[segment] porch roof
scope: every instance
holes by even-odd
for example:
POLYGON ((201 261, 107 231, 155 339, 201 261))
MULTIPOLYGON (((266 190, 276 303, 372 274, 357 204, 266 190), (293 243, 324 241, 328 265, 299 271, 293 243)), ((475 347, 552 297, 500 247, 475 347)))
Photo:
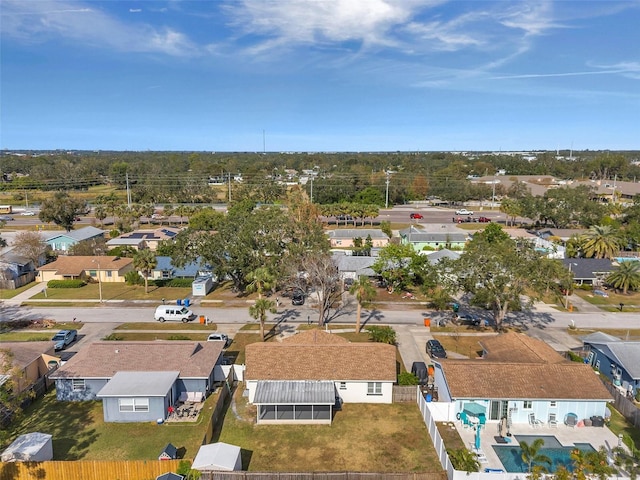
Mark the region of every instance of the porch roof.
POLYGON ((258 404, 297 405, 302 404, 325 405, 333 405, 335 402, 335 386, 333 382, 329 381, 258 381, 254 400, 254 404, 258 404))
POLYGON ((140 396, 161 397, 165 396, 179 376, 179 372, 175 371, 167 371, 165 372, 117 372, 113 377, 97 394, 97 398, 114 397, 136 397, 140 396))

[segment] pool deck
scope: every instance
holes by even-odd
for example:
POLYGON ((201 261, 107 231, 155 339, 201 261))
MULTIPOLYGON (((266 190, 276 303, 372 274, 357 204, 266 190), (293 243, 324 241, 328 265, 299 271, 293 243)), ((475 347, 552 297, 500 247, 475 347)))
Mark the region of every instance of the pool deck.
MULTIPOLYGON (((513 438, 522 435, 554 436, 564 446, 572 446, 577 443, 589 443, 596 449, 603 445, 609 450, 618 446, 618 437, 606 427, 568 427, 561 423, 554 427, 549 427, 547 424, 534 428, 527 424, 514 424, 510 429, 512 441, 510 444, 499 444, 494 437, 498 436, 498 422, 489 422, 481 429, 481 450, 486 457, 486 463, 481 463, 481 472, 486 468, 497 469, 505 469, 491 446, 496 445, 517 445, 517 441, 513 438)), ((473 450, 475 442, 475 430, 471 428, 463 428, 461 421, 448 423, 457 429, 467 448, 473 450)))

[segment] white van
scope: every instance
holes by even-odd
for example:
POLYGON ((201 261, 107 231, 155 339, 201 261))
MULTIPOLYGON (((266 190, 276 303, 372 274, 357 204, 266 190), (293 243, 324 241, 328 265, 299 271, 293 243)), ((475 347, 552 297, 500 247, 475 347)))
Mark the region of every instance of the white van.
POLYGON ((154 319, 160 322, 169 321, 181 321, 185 323, 193 320, 197 317, 193 312, 184 306, 177 306, 163 305, 157 307, 154 315, 154 319))

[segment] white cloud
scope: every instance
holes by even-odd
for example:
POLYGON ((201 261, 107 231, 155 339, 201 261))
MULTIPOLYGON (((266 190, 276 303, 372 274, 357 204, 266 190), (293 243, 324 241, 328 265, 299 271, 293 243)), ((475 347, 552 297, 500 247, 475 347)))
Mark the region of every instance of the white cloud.
POLYGON ((138 8, 136 9, 130 8, 129 11, 131 13, 138 13, 142 12, 142 9, 138 8))
POLYGON ((140 23, 132 24, 125 23, 97 8, 76 2, 49 0, 30 1, 16 0, 3 0, 2 16, 3 34, 33 43, 43 42, 58 38, 79 42, 92 47, 112 48, 118 51, 131 52, 159 53, 175 56, 192 55, 198 52, 197 47, 183 34, 169 28, 159 28, 140 23))

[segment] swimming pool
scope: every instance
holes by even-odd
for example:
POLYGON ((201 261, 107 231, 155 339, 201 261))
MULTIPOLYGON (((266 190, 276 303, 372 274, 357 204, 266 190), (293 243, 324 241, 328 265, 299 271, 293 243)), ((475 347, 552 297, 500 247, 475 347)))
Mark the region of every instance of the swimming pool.
MULTIPOLYGON (((551 459, 552 463, 550 466, 545 464, 550 473, 554 473, 558 467, 563 466, 571 472, 573 468, 570 456, 571 451, 576 448, 586 452, 592 452, 596 451, 589 443, 577 443, 572 446, 563 446, 554 436, 516 435, 516 442, 524 441, 530 444, 537 438, 541 438, 545 441, 543 447, 539 450, 539 454, 545 455, 551 459)), ((503 466, 505 471, 513 473, 527 472, 528 467, 522 460, 520 447, 517 445, 498 445, 493 447, 503 466)))

